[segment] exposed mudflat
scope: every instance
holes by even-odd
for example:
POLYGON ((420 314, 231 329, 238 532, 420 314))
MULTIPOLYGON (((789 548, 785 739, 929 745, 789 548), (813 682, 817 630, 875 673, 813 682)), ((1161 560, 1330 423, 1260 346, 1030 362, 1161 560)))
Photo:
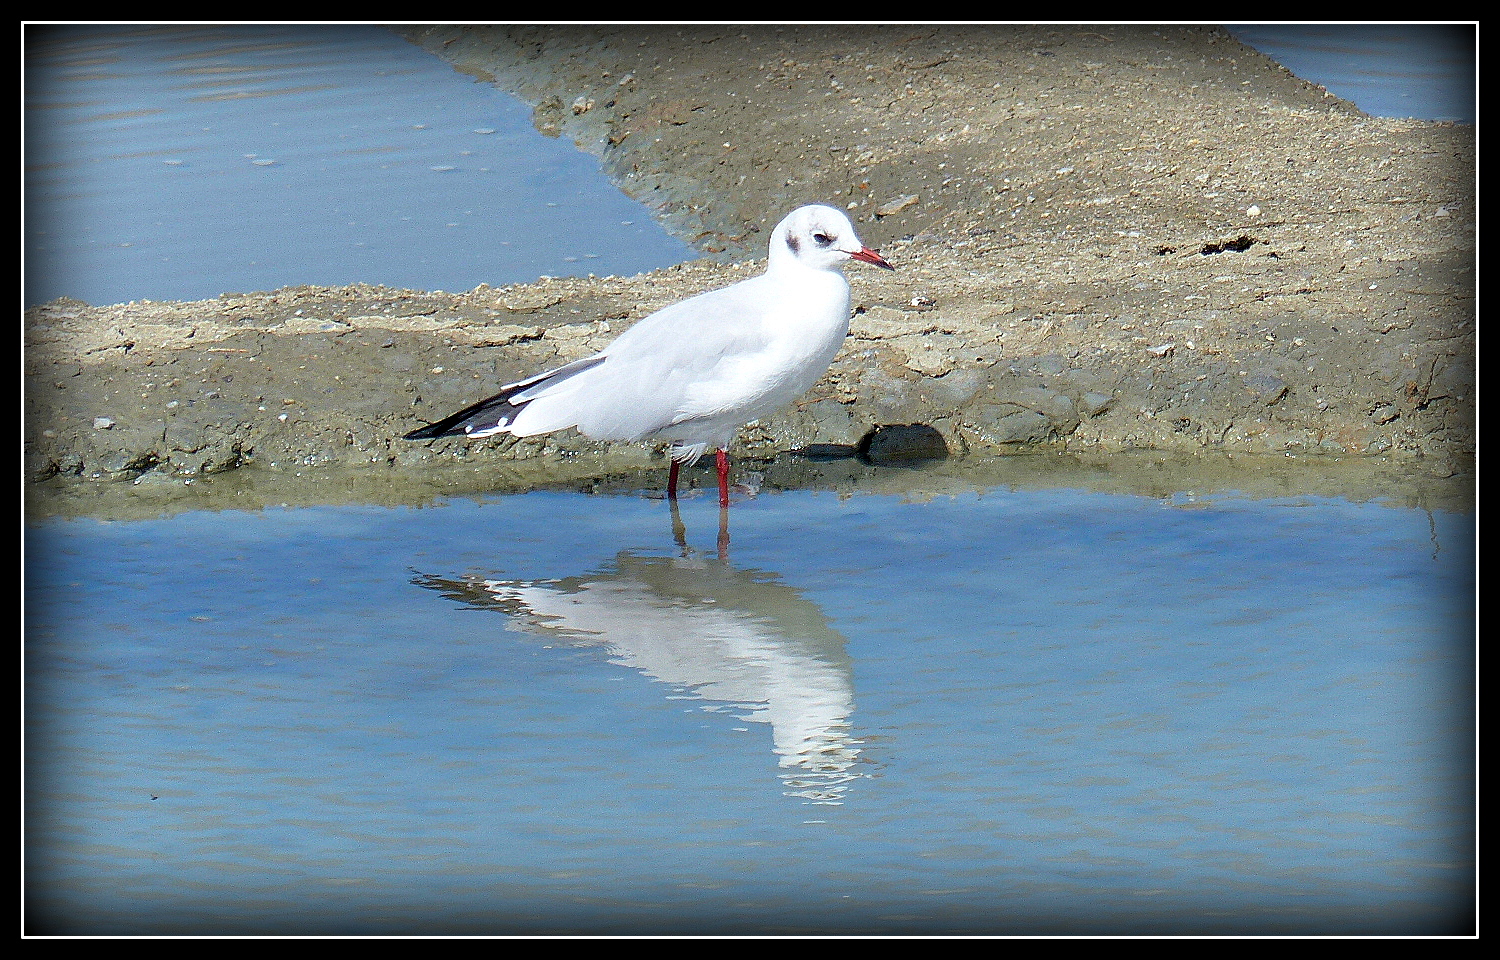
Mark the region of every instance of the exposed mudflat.
POLYGON ((1015 463, 1068 463, 1114 475, 1144 463, 1146 487, 1165 470, 1248 476, 1261 463, 1302 472, 1307 490, 1354 469, 1377 494, 1402 496, 1435 483, 1472 498, 1476 434, 1476 146, 1473 126, 1372 119, 1212 27, 750 27, 410 28, 409 39, 535 104, 537 126, 601 156, 620 184, 706 253, 703 260, 641 276, 562 279, 460 292, 307 287, 224 295, 212 301, 89 305, 64 298, 24 314, 24 470, 28 504, 37 509, 118 510, 119 494, 177 504, 219 490, 261 490, 277 501, 332 502, 377 491, 400 502, 436 489, 510 489, 544 484, 649 486, 660 457, 642 446, 609 447, 574 436, 409 443, 401 435, 536 369, 586 355, 662 304, 757 272, 771 227, 793 206, 816 201, 843 206, 897 272, 849 266, 856 312, 848 345, 823 381, 795 407, 744 430, 738 454, 770 482, 880 485, 881 465, 946 455, 950 472, 1014 453, 1049 453, 1015 463))

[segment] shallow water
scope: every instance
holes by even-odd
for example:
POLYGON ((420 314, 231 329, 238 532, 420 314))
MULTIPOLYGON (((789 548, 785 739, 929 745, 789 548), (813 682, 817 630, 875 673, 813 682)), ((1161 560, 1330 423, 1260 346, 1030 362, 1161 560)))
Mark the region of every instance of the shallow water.
POLYGON ((1374 23, 1227 24, 1226 29, 1237 39, 1271 57, 1292 72, 1353 103, 1371 116, 1413 118, 1474 124, 1477 119, 1477 23, 1446 24, 1374 23))
POLYGON ((423 508, 358 506, 187 513, 145 521, 51 520, 26 531, 27 930, 79 933, 855 932, 859 933, 1453 933, 1474 922, 1474 529, 1472 516, 1331 497, 1133 496, 1066 488, 996 488, 933 496, 768 491, 731 507, 725 544, 712 496, 670 505, 647 496, 541 493, 444 499, 423 508))
POLYGON ((25 305, 65 295, 100 305, 139 299, 188 300, 302 284, 367 283, 453 291, 531 281, 542 275, 632 274, 688 260, 697 255, 609 182, 597 161, 566 140, 545 138, 530 125, 530 107, 493 86, 462 74, 383 27, 368 25, 93 25, 28 28, 25 55, 25 305))

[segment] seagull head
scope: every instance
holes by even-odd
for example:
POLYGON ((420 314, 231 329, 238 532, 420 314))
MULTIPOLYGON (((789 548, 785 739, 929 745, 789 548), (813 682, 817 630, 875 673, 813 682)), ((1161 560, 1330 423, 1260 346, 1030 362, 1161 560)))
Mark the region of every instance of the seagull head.
POLYGON ((770 244, 768 270, 782 264, 795 263, 809 269, 837 269, 844 261, 852 259, 893 270, 893 266, 860 240, 850 220, 841 210, 827 205, 815 204, 801 207, 788 214, 774 229, 770 244))

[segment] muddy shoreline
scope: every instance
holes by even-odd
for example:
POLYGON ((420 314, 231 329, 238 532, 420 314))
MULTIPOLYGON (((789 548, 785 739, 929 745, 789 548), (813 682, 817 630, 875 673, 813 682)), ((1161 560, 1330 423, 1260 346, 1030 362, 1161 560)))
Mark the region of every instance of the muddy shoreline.
POLYGON ((573 435, 410 444, 400 435, 518 376, 591 352, 660 305, 758 271, 769 229, 790 207, 816 200, 847 208, 865 240, 898 266, 897 272, 848 270, 857 309, 849 342, 826 378, 795 407, 744 431, 735 453, 771 484, 874 487, 919 476, 906 465, 941 455, 950 471, 999 462, 1073 464, 1121 479, 1145 462, 1142 484, 1199 473, 1253 486, 1258 472, 1317 493, 1331 482, 1402 499, 1472 502, 1476 440, 1476 137, 1473 126, 1372 119, 1211 27, 716 28, 407 28, 408 39, 534 104, 537 128, 598 154, 624 188, 705 253, 704 259, 642 276, 563 279, 453 293, 365 286, 226 293, 213 301, 90 305, 64 299, 24 312, 23 482, 30 511, 118 513, 122 505, 213 503, 208 491, 275 490, 250 502, 341 502, 357 495, 419 503, 439 491, 652 485, 662 459, 650 448, 596 444, 573 435))

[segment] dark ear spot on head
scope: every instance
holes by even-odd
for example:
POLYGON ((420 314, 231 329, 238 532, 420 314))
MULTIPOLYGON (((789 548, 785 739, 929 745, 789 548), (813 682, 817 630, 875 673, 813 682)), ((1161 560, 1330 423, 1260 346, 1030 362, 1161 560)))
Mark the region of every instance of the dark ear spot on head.
POLYGON ((788 233, 786 237, 786 243, 793 254, 797 254, 799 250, 799 242, 797 236, 792 233, 788 233))

